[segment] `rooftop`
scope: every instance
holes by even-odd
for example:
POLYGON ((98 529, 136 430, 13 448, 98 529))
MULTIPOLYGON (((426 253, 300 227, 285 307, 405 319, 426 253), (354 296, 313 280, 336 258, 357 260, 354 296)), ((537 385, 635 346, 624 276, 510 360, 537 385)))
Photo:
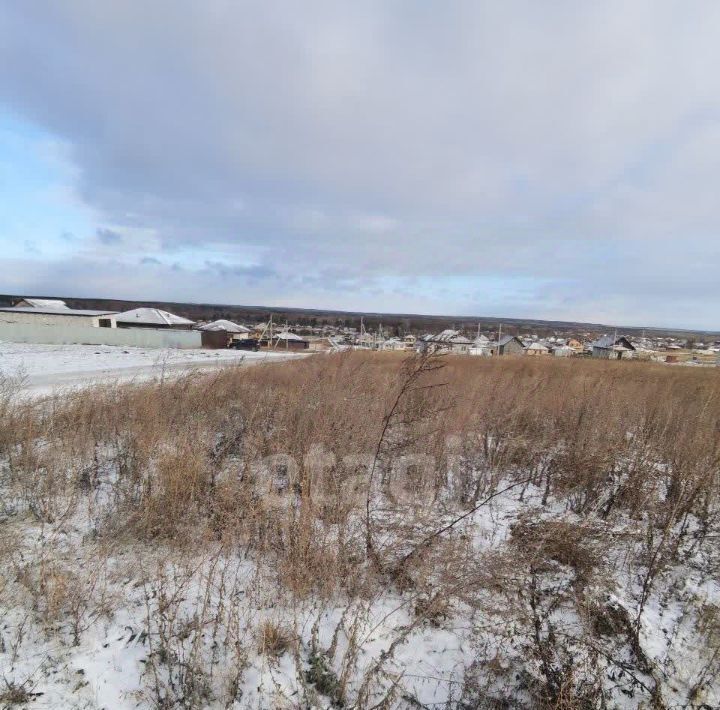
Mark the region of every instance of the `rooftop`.
POLYGON ((193 325, 194 321, 187 319, 157 308, 138 308, 125 312, 119 313, 116 318, 116 322, 127 323, 137 323, 157 325, 193 325))
POLYGON ((287 331, 283 331, 276 334, 275 338, 285 340, 300 341, 304 339, 294 333, 287 331))
POLYGON ((0 312, 21 313, 25 313, 41 315, 84 316, 114 315, 115 311, 105 311, 91 310, 73 309, 65 307, 0 307, 0 312))
POLYGON ((224 331, 234 333, 249 333, 250 329, 244 326, 225 319, 221 319, 199 326, 198 329, 205 331, 224 331))
POLYGON ((66 309, 67 307, 65 301, 58 299, 27 298, 26 298, 24 298, 19 302, 26 303, 31 307, 38 308, 45 308, 66 309))

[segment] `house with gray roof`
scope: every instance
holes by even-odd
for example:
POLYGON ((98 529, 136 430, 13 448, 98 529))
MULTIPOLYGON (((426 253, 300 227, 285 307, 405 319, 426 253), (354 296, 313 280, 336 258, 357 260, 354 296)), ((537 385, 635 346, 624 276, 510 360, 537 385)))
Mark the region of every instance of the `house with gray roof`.
POLYGON ((416 343, 416 348, 419 351, 448 352, 467 354, 474 345, 474 341, 463 335, 459 330, 447 329, 438 334, 422 336, 416 343))
POLYGON ((506 335, 501 337, 499 341, 493 341, 491 345, 493 353, 499 355, 520 355, 524 354, 525 348, 524 343, 516 336, 510 335, 506 335))
POLYGON ((591 343, 590 346, 593 358, 618 360, 632 358, 636 349, 629 339, 624 336, 617 337, 606 335, 591 343))

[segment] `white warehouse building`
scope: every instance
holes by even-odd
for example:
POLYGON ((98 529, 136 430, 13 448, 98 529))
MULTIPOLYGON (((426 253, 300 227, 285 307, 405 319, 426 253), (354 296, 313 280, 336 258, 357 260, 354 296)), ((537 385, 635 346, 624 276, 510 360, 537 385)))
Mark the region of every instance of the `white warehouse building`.
POLYGON ((194 322, 157 309, 142 308, 122 314, 115 311, 90 310, 68 308, 64 302, 58 300, 25 298, 12 307, 0 307, 0 341, 27 343, 54 344, 78 344, 173 348, 202 348, 201 332, 189 330, 194 322))
POLYGON ((0 322, 18 324, 57 326, 70 325, 80 325, 97 327, 103 325, 103 321, 107 321, 116 312, 110 311, 87 310, 81 309, 72 309, 65 306, 49 307, 17 306, 0 308, 0 322))

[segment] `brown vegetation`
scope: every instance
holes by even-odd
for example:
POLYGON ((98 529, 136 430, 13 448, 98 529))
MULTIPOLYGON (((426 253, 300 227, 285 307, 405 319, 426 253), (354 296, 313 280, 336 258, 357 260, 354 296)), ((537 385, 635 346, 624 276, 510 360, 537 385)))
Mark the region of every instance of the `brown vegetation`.
MULTIPOLYGON (((10 384, 0 389, 0 456, 4 460, 2 526, 24 521, 56 531, 82 513, 90 525, 84 545, 105 560, 113 547, 150 546, 191 555, 214 549, 221 557, 260 560, 282 596, 369 604, 388 588, 406 599, 413 618, 396 643, 422 624, 441 625, 461 608, 466 618, 503 619, 508 627, 492 631, 514 641, 517 652, 484 650, 488 630, 476 632, 477 660, 450 706, 476 707, 477 698, 511 695, 510 685, 487 684, 488 673, 509 680, 527 657, 522 698, 541 707, 599 707, 610 675, 618 687, 661 707, 666 671, 645 656, 642 647, 643 613, 653 596, 670 589, 668 571, 689 562, 711 580, 719 574, 712 548, 720 531, 720 373, 714 370, 670 368, 646 364, 540 359, 414 358, 348 353, 139 386, 101 387, 34 402, 19 400, 10 384), (476 515, 500 500, 511 500, 516 514, 511 534, 481 545, 471 527, 476 515), (621 567, 630 581, 632 606, 619 612, 607 599, 614 585, 602 582, 621 567), (580 625, 571 632, 558 623, 560 613, 580 625)), ((87 564, 81 583, 69 574, 61 551, 29 570, 20 541, 0 544, 3 568, 12 569, 32 593, 36 611, 52 623, 71 618, 73 644, 106 608, 107 572, 101 563, 87 564), (102 596, 102 609, 93 608, 82 595, 102 596)), ((304 689, 341 702, 402 707, 402 688, 383 674, 398 645, 393 644, 358 686, 348 681, 357 665, 357 639, 344 621, 343 632, 350 640, 342 662, 313 644, 304 689)), ((163 614, 148 613, 151 654, 149 664, 158 698, 170 706, 173 692, 207 700, 213 691, 200 682, 201 649, 190 643, 176 675, 164 682, 158 668, 168 661, 180 622, 167 616, 177 600, 148 572, 144 577, 148 603, 163 600, 163 614)), ((706 670, 692 680, 694 698, 699 698, 720 671, 716 607, 707 603, 699 624, 709 650, 706 670)), ((293 632, 277 621, 259 623, 255 643, 270 658, 298 648, 293 632)))

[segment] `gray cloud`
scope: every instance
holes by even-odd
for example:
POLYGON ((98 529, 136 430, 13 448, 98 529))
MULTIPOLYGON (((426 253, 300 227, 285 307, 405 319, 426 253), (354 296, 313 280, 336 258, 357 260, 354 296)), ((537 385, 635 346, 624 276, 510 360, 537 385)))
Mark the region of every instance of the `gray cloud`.
MULTIPOLYGON (((720 214, 715 185, 720 159, 720 4, 709 2, 686 4, 653 0, 602 3, 458 2, 278 3, 172 1, 107 3, 73 0, 63 3, 4 3, 0 8, 0 101, 63 139, 77 169, 78 193, 104 220, 122 230, 151 229, 164 253, 213 251, 193 264, 175 261, 189 281, 189 297, 205 301, 208 289, 227 300, 306 301, 305 305, 364 307, 420 310, 532 315, 718 326, 715 274, 719 253, 720 214), (506 283, 499 297, 484 283, 506 283), (384 291, 375 298, 367 284, 384 291)), ((127 275, 134 291, 149 287, 141 270, 127 275)), ((98 228, 98 239, 121 250, 114 231, 98 228)), ((152 292, 178 298, 177 285, 170 279, 152 292)))
POLYGON ((116 231, 108 228, 98 228, 96 231, 96 237, 101 243, 107 246, 117 245, 122 243, 123 239, 122 235, 116 231))

